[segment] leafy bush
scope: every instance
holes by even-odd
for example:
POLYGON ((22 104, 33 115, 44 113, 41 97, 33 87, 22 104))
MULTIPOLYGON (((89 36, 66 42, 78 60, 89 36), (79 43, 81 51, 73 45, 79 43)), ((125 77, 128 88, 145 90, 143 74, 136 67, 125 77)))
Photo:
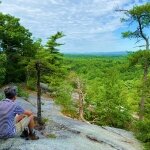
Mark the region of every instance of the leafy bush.
POLYGON ((72 90, 70 86, 68 85, 62 85, 59 90, 56 98, 56 103, 62 106, 63 109, 62 110, 63 113, 68 116, 75 118, 77 117, 76 108, 73 102, 71 97, 72 93, 72 90))
POLYGON ((0 100, 4 99, 5 97, 3 93, 0 93, 0 100))
POLYGON ((31 78, 27 80, 27 87, 31 90, 35 90, 36 88, 36 79, 35 78, 31 78))
POLYGON ((135 131, 137 138, 143 142, 145 146, 145 150, 149 150, 150 146, 150 119, 145 119, 142 121, 138 121, 135 125, 135 130, 137 131, 135 131))
POLYGON ((122 85, 118 79, 119 79, 119 73, 113 69, 114 70, 111 69, 107 71, 105 77, 103 81, 101 81, 101 84, 93 84, 93 87, 89 88, 87 92, 87 100, 86 100, 88 104, 94 107, 93 112, 89 113, 89 110, 85 110, 86 114, 86 119, 91 121, 95 121, 96 124, 100 125, 104 125, 116 127, 121 128, 127 128, 130 126, 131 120, 130 109, 127 103, 127 102, 126 98, 122 92, 122 85))
POLYGON ((4 83, 6 72, 5 63, 6 65, 6 55, 5 54, 1 54, 0 52, 0 85, 4 83))
POLYGON ((19 97, 23 97, 26 101, 27 100, 29 96, 29 93, 24 89, 20 86, 18 86, 17 89, 17 94, 19 97))

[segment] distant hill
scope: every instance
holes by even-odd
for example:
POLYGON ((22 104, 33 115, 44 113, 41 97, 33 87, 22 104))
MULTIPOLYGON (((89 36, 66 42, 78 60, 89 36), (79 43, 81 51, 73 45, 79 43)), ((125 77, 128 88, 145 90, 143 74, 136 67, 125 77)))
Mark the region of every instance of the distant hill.
POLYGON ((71 55, 86 55, 99 56, 123 56, 128 54, 128 52, 126 51, 120 51, 116 52, 94 52, 80 53, 66 53, 64 54, 71 55))

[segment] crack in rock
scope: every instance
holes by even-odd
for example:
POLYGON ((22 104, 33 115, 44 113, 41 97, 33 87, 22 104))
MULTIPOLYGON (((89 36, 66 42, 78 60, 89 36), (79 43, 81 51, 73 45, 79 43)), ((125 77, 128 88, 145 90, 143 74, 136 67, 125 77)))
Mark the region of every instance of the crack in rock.
POLYGON ((90 135, 86 135, 87 138, 92 141, 102 144, 102 143, 105 144, 109 145, 111 147, 116 149, 117 150, 126 150, 124 148, 120 148, 116 145, 111 143, 108 141, 107 142, 103 140, 98 139, 95 137, 90 135))

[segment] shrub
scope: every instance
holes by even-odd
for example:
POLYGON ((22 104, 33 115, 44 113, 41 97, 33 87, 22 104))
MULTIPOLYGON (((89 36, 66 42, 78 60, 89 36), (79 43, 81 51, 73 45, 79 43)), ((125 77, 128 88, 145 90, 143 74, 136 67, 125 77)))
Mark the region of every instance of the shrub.
POLYGON ((31 90, 35 90, 36 88, 36 79, 35 78, 31 78, 27 80, 27 87, 31 90))
POLYGON ((0 100, 4 99, 5 97, 3 93, 0 93, 0 100))
POLYGON ((88 86, 86 101, 88 104, 88 106, 93 106, 93 112, 92 110, 89 114, 88 109, 88 107, 87 108, 85 112, 85 115, 86 119, 92 122, 94 121, 97 125, 104 125, 111 126, 119 128, 127 128, 129 127, 132 120, 131 111, 130 113, 130 108, 127 102, 126 97, 122 91, 123 88, 120 80, 118 80, 119 76, 119 72, 113 69, 109 69, 111 70, 107 70, 107 74, 106 74, 104 79, 102 80, 101 84, 93 84, 93 86, 89 87, 88 86))
POLYGON ((62 112, 66 115, 70 117, 76 118, 77 117, 76 108, 73 102, 71 97, 72 93, 72 88, 68 85, 63 85, 65 86, 61 88, 60 86, 60 90, 58 92, 56 99, 56 103, 62 106, 63 110, 62 108, 62 112))
POLYGON ((21 86, 18 86, 17 90, 17 94, 19 97, 23 97, 26 101, 28 99, 29 95, 29 94, 26 90, 25 92, 25 88, 24 90, 21 86))
POLYGON ((5 80, 6 70, 5 66, 6 62, 6 55, 1 53, 0 54, 0 87, 4 82, 5 80))
POLYGON ((150 144, 150 120, 148 119, 144 119, 143 121, 139 121, 137 122, 135 127, 136 131, 135 132, 138 139, 143 142, 145 146, 145 150, 149 150, 150 144))

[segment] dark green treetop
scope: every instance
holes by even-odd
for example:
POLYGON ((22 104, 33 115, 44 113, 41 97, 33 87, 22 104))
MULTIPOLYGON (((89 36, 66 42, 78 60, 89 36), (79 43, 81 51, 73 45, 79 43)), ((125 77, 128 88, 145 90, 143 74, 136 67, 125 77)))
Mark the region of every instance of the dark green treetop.
POLYGON ((18 82, 23 80, 26 79, 25 74, 25 64, 20 63, 26 58, 36 55, 35 54, 35 50, 33 46, 33 41, 31 37, 33 35, 19 23, 20 19, 14 17, 8 14, 6 14, 0 13, 0 48, 6 55, 6 61, 7 59, 6 68, 6 72, 5 81, 6 83, 13 82, 18 82))

